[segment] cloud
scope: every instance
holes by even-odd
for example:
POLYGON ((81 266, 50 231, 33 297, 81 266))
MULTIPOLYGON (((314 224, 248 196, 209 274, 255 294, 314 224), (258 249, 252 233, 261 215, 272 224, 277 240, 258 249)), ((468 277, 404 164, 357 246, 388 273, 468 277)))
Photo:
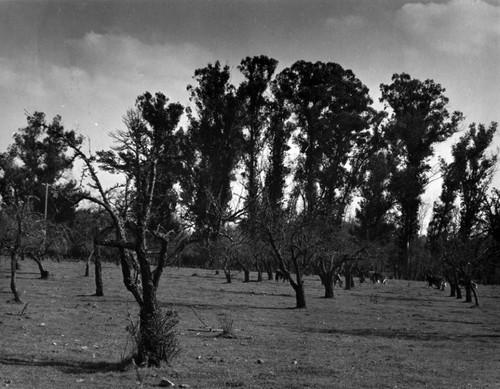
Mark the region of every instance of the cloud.
POLYGON ((0 105, 10 107, 2 119, 3 124, 8 127, 8 133, 4 130, 0 140, 3 146, 11 142, 10 135, 14 130, 25 125, 24 111, 44 111, 49 118, 57 114, 61 114, 66 127, 78 129, 82 133, 92 138, 92 144, 101 149, 111 142, 107 133, 123 127, 122 118, 128 108, 134 105, 136 97, 146 91, 154 92, 161 91, 174 102, 178 101, 186 105, 188 101, 187 84, 191 82, 195 69, 204 66, 211 59, 210 55, 193 45, 187 44, 174 45, 167 42, 160 44, 147 44, 129 36, 114 34, 98 34, 91 31, 79 39, 66 40, 64 46, 51 48, 52 52, 34 56, 32 50, 21 53, 14 58, 0 58, 0 105))
MULTIPOLYGON (((202 55, 203 51, 191 44, 173 45, 167 43, 163 44, 146 44, 130 36, 91 33, 86 34, 83 39, 66 41, 66 48, 67 58, 71 65, 82 68, 92 77, 101 81, 114 82, 118 81, 126 88, 132 85, 145 85, 155 83, 161 84, 165 83, 177 93, 179 88, 185 90, 186 85, 179 85, 179 81, 189 80, 197 66, 202 66, 207 57, 202 55)), ((167 95, 169 91, 164 91, 167 95)))
POLYGON ((325 24, 328 29, 340 31, 345 30, 358 30, 363 28, 366 24, 366 20, 362 16, 356 15, 347 15, 340 17, 330 17, 326 19, 325 24))
POLYGON ((425 4, 419 3, 406 4, 397 12, 395 22, 397 27, 403 31, 410 37, 426 46, 445 53, 461 55, 478 55, 492 49, 498 50, 500 42, 500 5, 491 4, 481 0, 452 0, 444 4, 430 3, 425 4))

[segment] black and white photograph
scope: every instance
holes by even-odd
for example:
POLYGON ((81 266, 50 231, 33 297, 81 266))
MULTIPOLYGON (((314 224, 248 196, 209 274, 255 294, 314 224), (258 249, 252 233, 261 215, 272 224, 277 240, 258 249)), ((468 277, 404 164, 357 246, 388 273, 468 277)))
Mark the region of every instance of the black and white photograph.
POLYGON ((500 0, 0 0, 0 388, 24 389, 109 388, 295 389, 310 388, 450 388, 479 389, 500 387, 500 87, 500 0))

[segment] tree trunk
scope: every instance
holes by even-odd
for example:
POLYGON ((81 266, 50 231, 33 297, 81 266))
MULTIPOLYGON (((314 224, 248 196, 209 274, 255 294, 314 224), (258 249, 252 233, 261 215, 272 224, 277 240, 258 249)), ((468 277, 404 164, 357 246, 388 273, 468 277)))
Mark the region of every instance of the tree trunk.
POLYGON ((354 281, 351 270, 350 268, 346 268, 345 273, 345 290, 349 290, 353 288, 354 286, 354 281))
POLYGON ((333 274, 330 273, 326 274, 322 277, 322 282, 324 286, 325 290, 325 298, 333 298, 334 296, 334 291, 333 274))
POLYGON ((158 345, 157 328, 156 328, 160 318, 159 314, 160 312, 158 307, 154 304, 146 308, 146 305, 142 306, 140 310, 140 315, 139 338, 138 337, 136 364, 139 366, 156 367, 160 367, 161 363, 161 356, 159 356, 157 351, 158 345))
POLYGON ((274 278, 273 270, 271 266, 266 266, 266 270, 268 278, 268 280, 272 281, 274 278))
POLYGON ((472 292, 474 296, 475 302, 475 306, 479 306, 477 294, 476 290, 473 288, 472 287, 472 292))
POLYGON ((454 283, 450 282, 450 293, 449 297, 455 297, 456 295, 456 285, 454 283))
POLYGON ((472 290, 471 292, 472 286, 471 288, 470 283, 467 283, 467 285, 465 285, 465 302, 469 303, 472 302, 472 290))
POLYGON ((90 253, 86 260, 85 273, 84 277, 89 277, 90 275, 90 261, 94 253, 95 249, 93 248, 90 253))
POLYGON ((250 282, 250 271, 247 269, 242 270, 244 271, 244 282, 246 283, 250 282))
POLYGON ((17 257, 16 253, 11 253, 11 282, 10 284, 11 290, 14 296, 14 301, 17 303, 22 303, 22 302, 17 291, 16 284, 16 273, 17 267, 16 269, 17 261, 17 257))
POLYGON ((260 266, 257 262, 256 264, 257 276, 257 282, 262 282, 262 271, 260 266))
POLYGON ((37 263, 40 273, 40 278, 46 280, 49 278, 49 271, 46 271, 44 268, 42 261, 34 255, 30 255, 33 260, 37 263))
POLYGON ((462 293, 459 285, 456 285, 456 298, 458 299, 462 299, 462 293))
POLYGON ((296 308, 300 309, 305 308, 307 308, 306 304, 304 287, 302 283, 301 282, 298 284, 294 285, 294 289, 296 294, 296 308))
POLYGON ((350 290, 351 288, 352 283, 351 282, 351 270, 349 266, 346 266, 344 271, 345 281, 345 290, 350 290))
POLYGON ((226 277, 226 281, 227 283, 231 283, 232 281, 231 274, 231 270, 229 269, 224 269, 225 277, 226 277))
POLYGON ((98 296, 104 296, 103 286, 102 275, 102 268, 101 257, 97 254, 94 258, 95 272, 95 279, 96 291, 95 295, 98 296))

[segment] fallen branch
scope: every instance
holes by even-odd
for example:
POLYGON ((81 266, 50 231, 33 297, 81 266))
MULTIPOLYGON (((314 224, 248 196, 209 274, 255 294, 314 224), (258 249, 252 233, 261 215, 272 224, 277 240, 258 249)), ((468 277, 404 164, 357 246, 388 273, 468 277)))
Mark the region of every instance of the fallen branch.
POLYGON ((199 320, 205 327, 209 329, 209 332, 214 331, 213 329, 204 322, 198 314, 193 307, 193 306, 190 305, 189 307, 190 307, 196 316, 199 320))

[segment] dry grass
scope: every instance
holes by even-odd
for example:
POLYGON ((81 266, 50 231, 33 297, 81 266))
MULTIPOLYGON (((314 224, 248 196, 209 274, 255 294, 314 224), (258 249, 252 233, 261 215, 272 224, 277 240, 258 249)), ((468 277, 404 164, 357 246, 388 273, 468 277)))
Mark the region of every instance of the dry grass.
POLYGON ((476 308, 447 296, 448 292, 427 288, 424 282, 390 281, 388 285, 357 284, 352 291, 337 290, 335 299, 322 299, 323 292, 319 279, 308 277, 305 282, 308 306, 306 310, 293 309, 295 299, 290 285, 271 281, 242 283, 239 275, 231 285, 211 271, 197 270, 198 277, 190 277, 194 270, 171 268, 166 270, 159 293, 161 305, 178 311, 181 353, 171 366, 158 369, 134 369, 123 360, 127 352, 127 309, 136 316, 137 306, 121 282, 119 268, 113 265, 103 266, 105 297, 94 297, 94 278, 84 278, 84 263, 46 263, 53 277, 47 281, 39 280, 34 262, 22 262, 17 286, 26 305, 12 304, 8 276, 8 262, 2 258, 0 262, 0 387, 19 388, 144 388, 157 386, 163 377, 192 388, 416 388, 471 388, 500 387, 500 286, 479 286, 480 307, 476 308), (233 337, 221 337, 220 332, 206 330, 230 324, 233 337))

